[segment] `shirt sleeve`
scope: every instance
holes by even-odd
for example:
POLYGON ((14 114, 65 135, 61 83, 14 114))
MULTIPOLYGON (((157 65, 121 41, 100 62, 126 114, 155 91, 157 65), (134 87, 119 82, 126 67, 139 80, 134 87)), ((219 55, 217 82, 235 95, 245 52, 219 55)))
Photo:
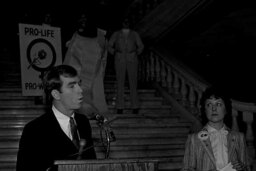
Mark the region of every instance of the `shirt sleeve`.
POLYGON ((144 45, 139 34, 136 32, 135 31, 136 37, 137 51, 137 53, 138 55, 142 53, 144 49, 144 45))

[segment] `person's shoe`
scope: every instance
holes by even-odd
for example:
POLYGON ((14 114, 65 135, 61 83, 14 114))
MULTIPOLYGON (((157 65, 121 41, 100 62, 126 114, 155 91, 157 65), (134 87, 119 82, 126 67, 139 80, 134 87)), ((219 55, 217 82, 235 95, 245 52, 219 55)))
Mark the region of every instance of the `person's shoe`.
POLYGON ((117 114, 123 114, 123 109, 117 109, 117 114))
POLYGON ((136 108, 132 110, 133 115, 134 114, 138 114, 138 110, 140 109, 136 108))

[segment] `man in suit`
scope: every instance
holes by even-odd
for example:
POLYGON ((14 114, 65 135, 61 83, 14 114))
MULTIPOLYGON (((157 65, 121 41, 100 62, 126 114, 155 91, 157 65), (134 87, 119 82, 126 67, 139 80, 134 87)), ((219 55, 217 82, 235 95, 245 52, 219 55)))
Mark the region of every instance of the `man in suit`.
POLYGON ((75 112, 75 110, 79 109, 83 100, 82 90, 80 86, 81 82, 76 70, 72 67, 67 65, 60 65, 50 69, 45 75, 43 80, 46 96, 51 105, 48 111, 44 114, 26 124, 23 130, 19 145, 19 149, 17 157, 17 171, 44 171, 52 167, 55 160, 70 159, 77 159, 78 157, 84 159, 96 159, 96 154, 93 146, 92 133, 90 123, 86 116, 75 112), (85 141, 85 145, 81 144, 82 140, 85 141), (69 122, 74 120, 74 122, 69 122))
POLYGON ((137 87, 138 57, 142 52, 144 48, 142 41, 138 33, 130 28, 130 21, 128 18, 124 18, 122 25, 122 29, 115 32, 111 35, 109 42, 109 50, 110 54, 115 55, 115 66, 117 81, 117 102, 116 106, 118 114, 122 114, 124 107, 124 98, 125 82, 126 70, 128 74, 129 85, 130 89, 131 108, 133 109, 133 113, 138 113, 139 102, 138 98, 137 87))
POLYGON ((185 146, 185 150, 183 166, 182 170, 185 171, 241 171, 250 171, 250 166, 246 143, 243 133, 232 130, 228 128, 230 121, 232 121, 231 114, 231 103, 229 99, 221 90, 215 87, 211 87, 205 91, 203 95, 201 100, 202 114, 202 120, 205 127, 200 131, 189 135, 185 146))

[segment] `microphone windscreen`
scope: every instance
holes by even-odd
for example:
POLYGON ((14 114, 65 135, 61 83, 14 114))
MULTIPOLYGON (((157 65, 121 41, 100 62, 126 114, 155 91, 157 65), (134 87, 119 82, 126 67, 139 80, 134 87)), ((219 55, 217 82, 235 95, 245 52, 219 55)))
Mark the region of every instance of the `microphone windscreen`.
POLYGON ((81 146, 79 147, 84 147, 86 144, 86 140, 84 139, 80 139, 79 145, 81 146))

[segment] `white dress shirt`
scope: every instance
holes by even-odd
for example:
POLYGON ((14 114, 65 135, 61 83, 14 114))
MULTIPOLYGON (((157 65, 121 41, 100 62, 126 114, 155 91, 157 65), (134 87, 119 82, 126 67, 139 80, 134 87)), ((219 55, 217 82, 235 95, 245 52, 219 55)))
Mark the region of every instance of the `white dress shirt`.
POLYGON ((228 157, 227 140, 227 136, 228 132, 225 128, 225 126, 219 130, 217 130, 209 125, 207 125, 207 129, 209 133, 210 137, 211 144, 215 159, 216 166, 217 170, 221 170, 223 168, 227 165, 228 165, 228 157))
MULTIPOLYGON (((68 137, 72 140, 72 136, 69 122, 70 119, 71 118, 65 115, 58 110, 57 110, 55 106, 53 104, 52 109, 54 114, 57 120, 58 121, 61 128, 68 137)), ((73 115, 71 117, 73 117, 74 113, 73 115)))

